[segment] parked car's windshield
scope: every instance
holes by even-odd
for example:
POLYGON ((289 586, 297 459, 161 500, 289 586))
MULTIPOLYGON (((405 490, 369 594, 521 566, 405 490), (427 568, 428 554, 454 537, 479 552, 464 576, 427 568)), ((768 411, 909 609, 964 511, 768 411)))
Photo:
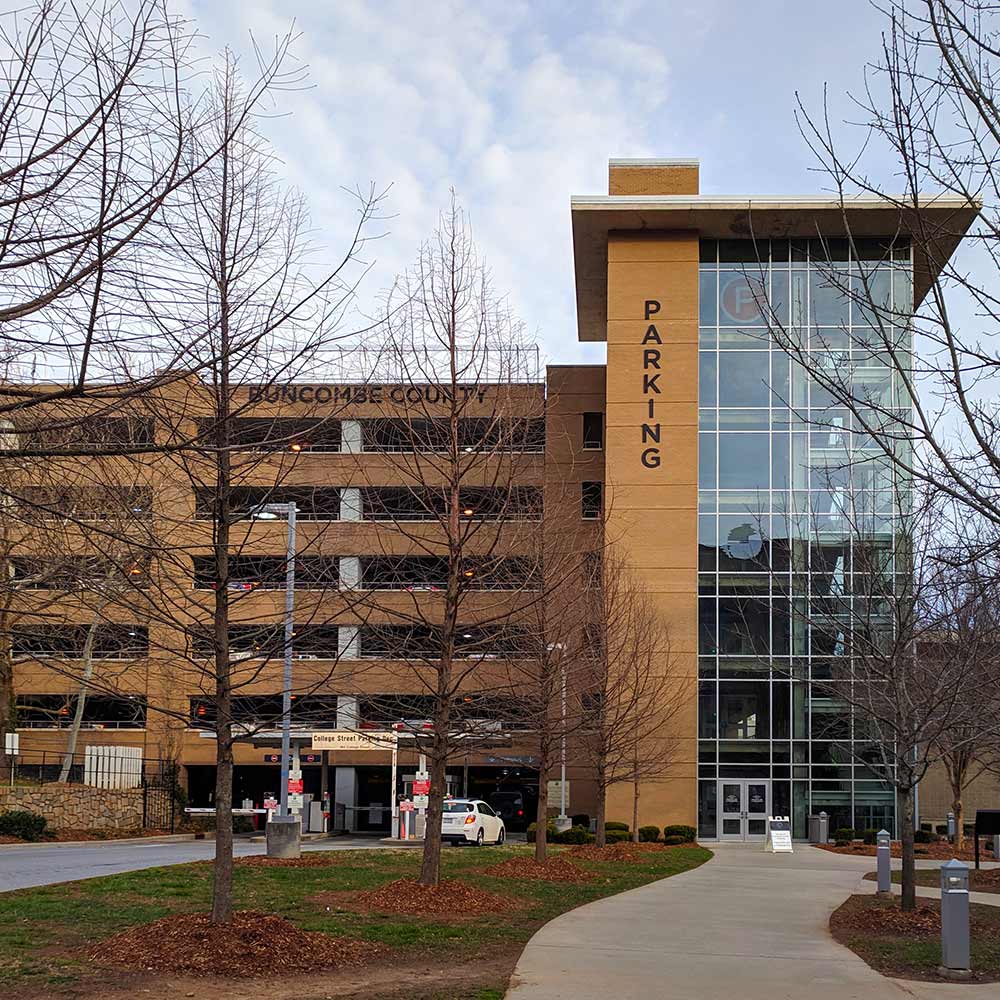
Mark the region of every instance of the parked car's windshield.
POLYGON ((474 811, 474 806, 472 803, 454 802, 444 802, 444 813, 453 813, 470 812, 474 811))

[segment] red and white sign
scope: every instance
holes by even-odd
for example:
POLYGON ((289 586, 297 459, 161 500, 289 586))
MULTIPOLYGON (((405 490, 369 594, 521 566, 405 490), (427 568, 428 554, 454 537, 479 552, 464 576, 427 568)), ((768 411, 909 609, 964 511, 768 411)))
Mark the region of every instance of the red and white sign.
POLYGON ((288 790, 289 794, 303 794, 303 778, 292 779, 291 777, 288 781, 288 790))
POLYGON ((272 796, 264 799, 263 807, 268 810, 276 810, 279 804, 277 800, 272 796))
POLYGON ((413 784, 413 792, 414 796, 424 796, 429 795, 430 789, 430 779, 416 779, 413 784))
POLYGON ((400 812, 412 812, 414 809, 414 803, 410 800, 405 799, 400 802, 398 807, 400 812))

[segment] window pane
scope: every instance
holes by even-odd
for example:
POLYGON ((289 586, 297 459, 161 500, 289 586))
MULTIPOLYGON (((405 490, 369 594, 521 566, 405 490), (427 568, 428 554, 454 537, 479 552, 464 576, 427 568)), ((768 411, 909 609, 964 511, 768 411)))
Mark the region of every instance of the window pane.
POLYGON ((769 486, 770 453, 768 435, 764 433, 719 433, 719 489, 767 490, 769 486))
POLYGON ((703 407, 711 407, 716 405, 716 387, 717 355, 713 352, 701 351, 699 357, 699 405, 703 407))
POLYGON ((766 298, 766 286, 759 273, 754 274, 752 268, 748 268, 745 272, 741 270, 719 271, 719 324, 725 326, 753 326, 764 325, 765 320, 761 307, 766 298))
POLYGON ((715 327, 716 323, 716 288, 717 274, 715 270, 699 272, 699 322, 701 326, 715 327))
POLYGON ((716 485, 716 435, 712 433, 699 433, 699 489, 713 489, 716 485))
POLYGON ((720 352, 719 357, 719 406, 724 407, 767 407, 769 403, 769 353, 762 351, 720 352))

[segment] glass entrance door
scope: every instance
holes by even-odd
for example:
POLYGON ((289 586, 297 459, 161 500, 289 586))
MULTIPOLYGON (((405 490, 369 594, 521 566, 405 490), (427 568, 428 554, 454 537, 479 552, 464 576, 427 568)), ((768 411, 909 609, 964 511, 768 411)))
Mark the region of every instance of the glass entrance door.
POLYGON ((762 840, 766 834, 766 821, 770 807, 769 796, 769 781, 741 780, 719 780, 718 800, 720 813, 719 836, 722 841, 745 841, 762 840))

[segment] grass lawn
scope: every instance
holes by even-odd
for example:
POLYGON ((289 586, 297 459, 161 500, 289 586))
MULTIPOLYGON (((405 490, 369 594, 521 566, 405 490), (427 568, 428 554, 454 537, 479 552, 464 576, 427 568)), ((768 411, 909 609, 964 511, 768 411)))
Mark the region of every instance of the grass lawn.
MULTIPOLYGON (((461 922, 422 917, 352 911, 348 893, 370 889, 402 877, 417 877, 421 852, 407 849, 328 852, 334 863, 316 868, 235 867, 235 907, 241 910, 258 910, 279 914, 304 929, 360 938, 389 946, 404 966, 410 958, 433 955, 436 961, 473 968, 479 956, 508 956, 509 962, 499 962, 494 982, 478 983, 466 993, 437 994, 491 1000, 501 997, 517 955, 534 930, 557 915, 581 904, 694 868, 712 857, 708 850, 693 845, 642 854, 641 860, 624 862, 576 862, 599 876, 586 883, 556 883, 488 877, 479 871, 507 858, 530 853, 530 847, 447 849, 442 855, 442 877, 461 878, 476 886, 520 900, 523 905, 515 911, 470 918, 461 922)), ((211 864, 199 862, 0 894, 0 993, 32 997, 39 988, 56 993, 63 987, 99 993, 108 980, 82 955, 85 947, 120 930, 178 912, 206 911, 211 894, 211 864)), ((435 997, 434 991, 407 995, 435 997)))
MULTIPOLYGON (((894 978, 941 981, 937 971, 941 961, 940 942, 939 901, 935 899, 918 899, 918 914, 900 914, 898 899, 882 900, 873 895, 853 895, 830 917, 830 929, 836 940, 850 948, 876 970, 894 978)), ((974 982, 1000 982, 1000 907, 973 903, 970 907, 971 935, 971 963, 974 982)))
MULTIPOLYGON (((1000 869, 982 869, 978 872, 974 869, 970 869, 970 892, 1000 893, 1000 869)), ((940 888, 940 869, 916 869, 915 880, 917 886, 940 888)), ((897 870, 891 873, 891 879, 894 884, 901 884, 901 872, 897 870)), ((877 877, 876 873, 867 873, 865 879, 875 881, 877 877)))

